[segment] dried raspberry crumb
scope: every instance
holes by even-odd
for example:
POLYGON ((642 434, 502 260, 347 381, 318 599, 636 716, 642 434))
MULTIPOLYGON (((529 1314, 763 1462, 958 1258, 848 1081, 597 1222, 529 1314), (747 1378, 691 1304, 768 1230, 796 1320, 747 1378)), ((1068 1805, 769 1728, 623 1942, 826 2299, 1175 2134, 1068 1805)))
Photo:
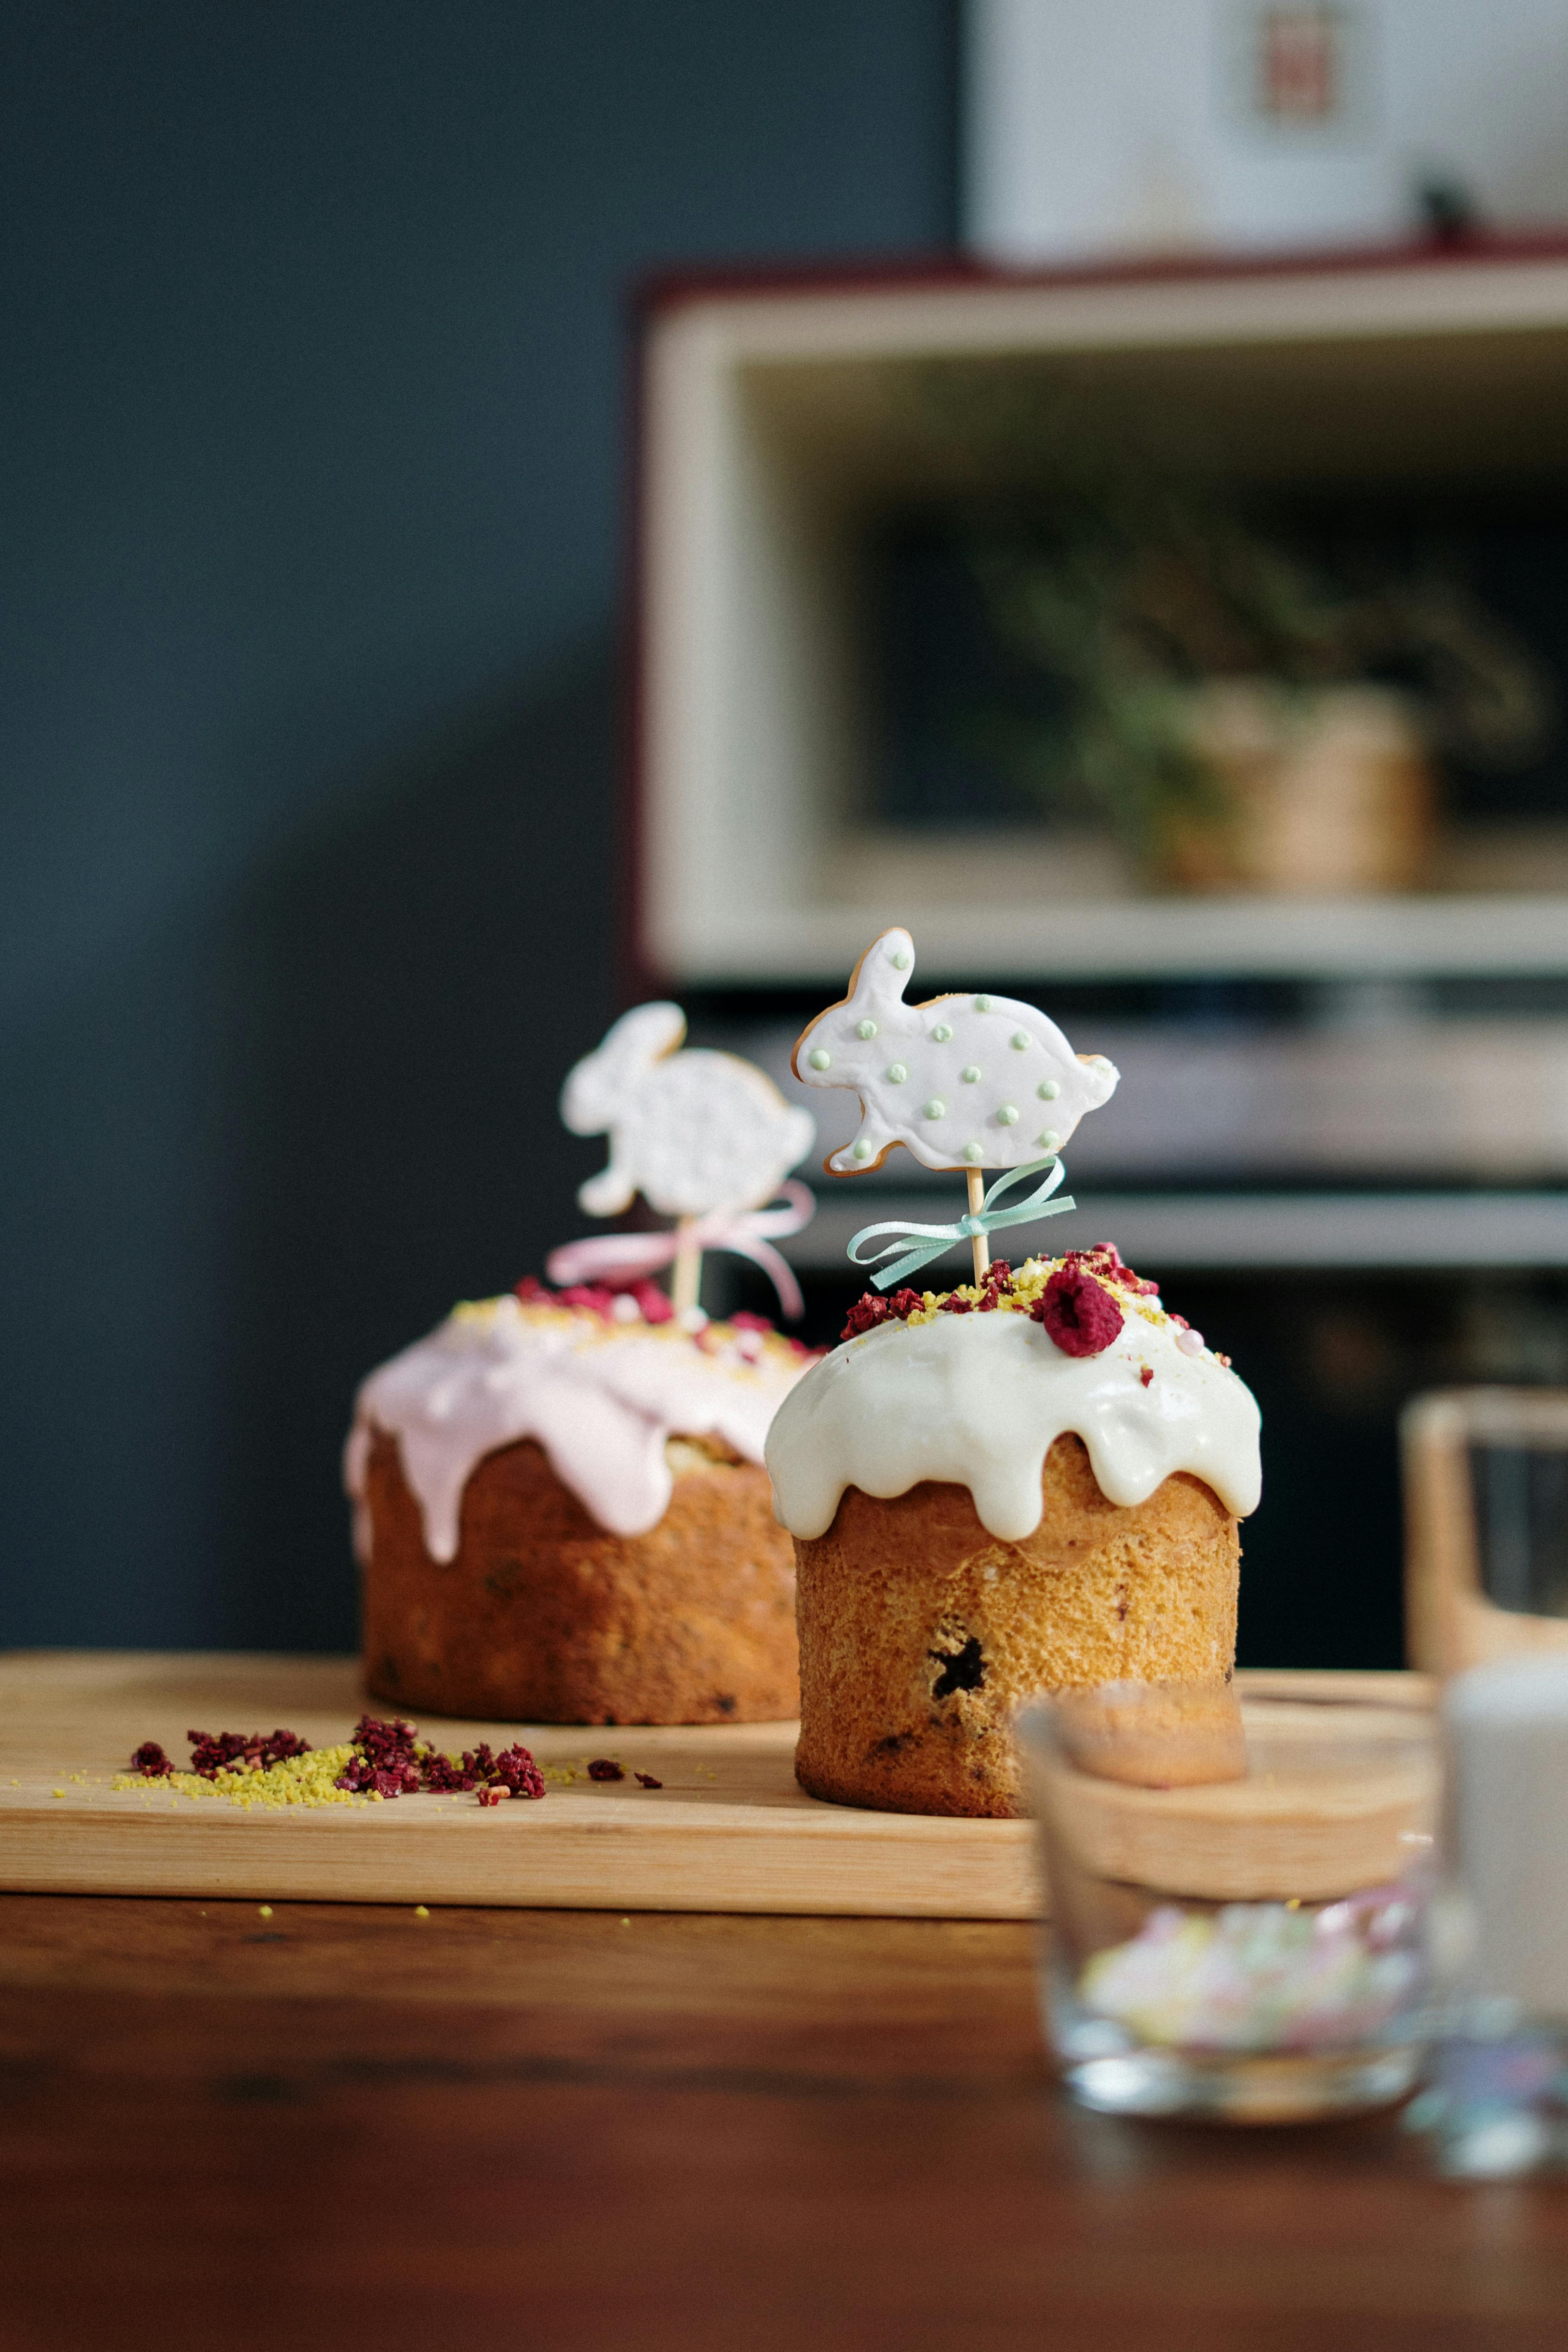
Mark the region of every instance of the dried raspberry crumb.
POLYGON ((922 1295, 906 1286, 894 1293, 889 1304, 889 1311, 892 1317, 901 1320, 921 1310, 924 1303, 922 1295))
POLYGON ((1180 1330, 1187 1330, 1192 1328, 1187 1318, 1173 1311, 1167 1311, 1167 1320, 1180 1330))
POLYGON ((771 1332, 774 1328, 769 1318, 746 1311, 737 1311, 727 1318, 728 1321, 736 1329, 764 1334, 771 1332))
POLYGON ((636 1301, 646 1322, 651 1325, 662 1324, 673 1318, 675 1310, 668 1295, 650 1280, 641 1280, 631 1286, 630 1295, 636 1301))
POLYGON ((215 1736, 193 1729, 186 1732, 193 1751, 190 1769, 201 1777, 212 1779, 222 1769, 262 1770, 288 1759, 310 1752, 310 1742, 280 1727, 270 1734, 220 1733, 215 1736))
POLYGON ((954 1292, 941 1302, 939 1311, 952 1314, 965 1314, 974 1311, 973 1303, 954 1292))
POLYGON ((892 1311, 888 1301, 868 1291, 851 1307, 840 1338, 842 1342, 852 1339, 878 1327, 889 1318, 892 1311))
POLYGON ((1125 1318, 1120 1306, 1097 1279, 1077 1267, 1065 1266, 1051 1276, 1043 1294, 1031 1311, 1032 1318, 1041 1322, 1054 1343, 1065 1355, 1079 1358, 1099 1354, 1110 1345, 1123 1327, 1125 1318))
POLYGON ((333 1785, 349 1792, 373 1794, 387 1799, 418 1792, 421 1778, 415 1725, 404 1719, 381 1719, 363 1715, 351 1738, 355 1755, 333 1785))
POLYGON ((613 1759, 600 1758, 591 1760, 587 1767, 589 1777, 597 1781, 621 1781, 625 1776, 622 1767, 613 1759))
POLYGON ((1152 1384, 1154 1375, 1152 1368, 1144 1365, 1140 1375, 1142 1385, 1145 1388, 1152 1384))
POLYGON ((574 1285, 563 1288, 557 1294, 554 1303, 562 1307, 587 1310, 605 1319, 613 1319, 615 1293, 603 1286, 574 1285))
POLYGON ((646 1789, 661 1789, 663 1784, 661 1780, 654 1776, 637 1770, 634 1776, 639 1784, 646 1789))
POLYGON ((1080 1252, 1068 1251, 1065 1255, 1064 1264, 1070 1268, 1087 1270, 1101 1282, 1110 1282, 1139 1296, 1158 1296, 1158 1284, 1140 1278, 1123 1261, 1117 1247, 1110 1244, 1100 1244, 1080 1252))
MULTIPOLYGON (((504 1796, 539 1799, 546 1793, 542 1775, 530 1751, 517 1743, 496 1757, 486 1743, 464 1754, 460 1763, 430 1746, 418 1744, 416 1727, 405 1719, 384 1720, 364 1715, 351 1738, 352 1758, 333 1785, 349 1792, 393 1799, 424 1790, 438 1793, 479 1790, 484 1802, 497 1802, 504 1796)), ((189 1731, 193 1752, 192 1769, 209 1780, 224 1770, 261 1770, 283 1760, 310 1753, 310 1743, 281 1727, 268 1735, 189 1731)), ((149 1740, 136 1749, 132 1767, 150 1779, 167 1777, 174 1769, 160 1745, 149 1740)))
POLYGON ((514 1294, 523 1305, 548 1305, 553 1303, 552 1291, 536 1277, 531 1275, 523 1277, 514 1286, 514 1294))
POLYGON ((542 1773, 531 1752, 519 1743, 502 1751, 495 1760, 496 1782, 505 1787, 510 1797, 536 1800, 545 1797, 545 1786, 542 1773))

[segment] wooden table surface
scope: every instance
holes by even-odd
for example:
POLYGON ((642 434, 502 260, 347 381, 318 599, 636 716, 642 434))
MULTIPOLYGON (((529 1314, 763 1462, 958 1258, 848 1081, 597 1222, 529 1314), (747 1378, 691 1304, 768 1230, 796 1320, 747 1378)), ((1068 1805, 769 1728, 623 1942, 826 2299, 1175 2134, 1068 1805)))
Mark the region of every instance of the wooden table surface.
POLYGON ((4 2352, 193 2352, 225 2340, 254 2352, 944 2352, 1016 2346, 1409 2352, 1568 2344, 1568 2188, 1439 2184, 1391 2119, 1263 2133, 1119 2122, 1076 2113, 1053 2091, 1037 2038, 1030 1927, 1012 1923, 452 1910, 421 1920, 405 1909, 124 1898, 0 1896, 0 2346, 4 2352))

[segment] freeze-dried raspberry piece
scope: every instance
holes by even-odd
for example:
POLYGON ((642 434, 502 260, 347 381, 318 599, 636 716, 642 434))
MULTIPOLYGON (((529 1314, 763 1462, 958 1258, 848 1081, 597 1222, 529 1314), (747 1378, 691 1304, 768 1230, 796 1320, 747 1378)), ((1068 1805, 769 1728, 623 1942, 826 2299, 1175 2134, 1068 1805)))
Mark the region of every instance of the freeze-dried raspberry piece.
POLYGON ((598 1781, 618 1781, 624 1779, 625 1774, 619 1763, 612 1759, 601 1758, 590 1760, 587 1769, 590 1779, 598 1781))
POLYGON ((373 1793, 386 1799, 416 1792, 421 1785, 420 1759, 416 1749, 416 1727, 406 1719, 381 1719, 363 1715, 351 1738, 354 1754, 333 1785, 353 1793, 373 1793))
POLYGON ((546 1792, 542 1775, 531 1751, 519 1743, 501 1751, 495 1760, 495 1782, 505 1787, 511 1798, 542 1799, 546 1792))
POLYGON ((615 1294, 602 1286, 574 1285, 560 1290, 552 1303, 563 1307, 585 1309, 603 1319, 614 1319, 615 1294))
POLYGON ((840 1338, 842 1342, 861 1336, 889 1319, 892 1310, 888 1301, 867 1291, 851 1307, 840 1338))
POLYGON ((1113 1297, 1095 1277, 1075 1267, 1065 1266, 1052 1276, 1031 1312, 1033 1318, 1041 1322, 1056 1346, 1065 1354, 1077 1358, 1097 1355, 1110 1345, 1124 1326, 1124 1314, 1113 1297))
POLYGON ((147 1741, 138 1747, 131 1760, 132 1768, 149 1780, 171 1775, 174 1769, 162 1746, 157 1742, 147 1741))
POLYGON ((200 1777, 211 1779, 224 1769, 262 1770, 279 1761, 310 1752, 310 1742, 280 1727, 270 1734, 242 1734, 225 1731, 215 1736, 193 1729, 186 1732, 193 1749, 191 1769, 200 1777))

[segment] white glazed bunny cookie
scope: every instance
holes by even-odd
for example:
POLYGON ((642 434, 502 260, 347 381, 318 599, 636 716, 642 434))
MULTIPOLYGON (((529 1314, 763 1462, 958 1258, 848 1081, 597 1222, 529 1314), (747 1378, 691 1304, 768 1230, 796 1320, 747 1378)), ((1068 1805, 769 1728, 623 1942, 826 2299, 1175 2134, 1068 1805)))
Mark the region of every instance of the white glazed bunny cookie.
POLYGON ((610 1163, 579 1189, 579 1203, 589 1215, 617 1215, 639 1192, 658 1213, 682 1218, 750 1207, 769 1199, 814 1145, 816 1124, 806 1110, 789 1105, 764 1074, 737 1055, 704 1049, 678 1050, 686 1033, 685 1016, 673 1003, 650 1003, 629 1011, 610 1028, 600 1046, 571 1069, 562 1092, 561 1116, 572 1133, 609 1132, 610 1163))
POLYGON ((869 1171, 900 1142, 928 1169, 1020 1167, 1062 1149, 1085 1113, 1103 1104, 1117 1087, 1119 1073, 1103 1056, 1079 1057, 1057 1025, 1034 1006, 999 995, 954 994, 913 1006, 902 1001, 914 964, 913 942, 907 930, 893 928, 877 940, 857 965, 847 998, 818 1016, 798 1040, 792 1058, 795 1075, 805 1084, 858 1092, 864 1116, 855 1139, 824 1162, 828 1172, 842 1175, 869 1171))

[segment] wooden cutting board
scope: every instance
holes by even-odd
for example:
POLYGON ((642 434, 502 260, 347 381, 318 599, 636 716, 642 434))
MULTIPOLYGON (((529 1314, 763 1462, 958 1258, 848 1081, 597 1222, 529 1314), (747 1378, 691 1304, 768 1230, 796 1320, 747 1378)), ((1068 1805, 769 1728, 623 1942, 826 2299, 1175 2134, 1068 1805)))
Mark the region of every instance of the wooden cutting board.
MULTIPOLYGON (((156 1739, 183 1765, 186 1729, 295 1730, 318 1746, 346 1738, 364 1705, 356 1661, 253 1654, 26 1653, 0 1655, 0 1886, 11 1891, 157 1895, 584 1908, 1023 1918, 1040 1915, 1045 1902, 1029 1822, 902 1816, 826 1805, 805 1796, 792 1777, 795 1725, 600 1729, 429 1720, 423 1728, 446 1749, 521 1738, 542 1763, 577 1766, 575 1782, 552 1785, 545 1801, 481 1809, 472 1796, 407 1798, 365 1807, 244 1811, 219 1798, 174 1799, 154 1783, 120 1791, 110 1784, 140 1741, 156 1739), (628 1774, 620 1784, 589 1781, 584 1767, 594 1756, 614 1757, 628 1774), (664 1785, 645 1790, 629 1776, 640 1768, 664 1785)), ((1428 1705, 1429 1686, 1420 1675, 1242 1674, 1249 1733, 1268 1722, 1374 1717, 1428 1705)))

